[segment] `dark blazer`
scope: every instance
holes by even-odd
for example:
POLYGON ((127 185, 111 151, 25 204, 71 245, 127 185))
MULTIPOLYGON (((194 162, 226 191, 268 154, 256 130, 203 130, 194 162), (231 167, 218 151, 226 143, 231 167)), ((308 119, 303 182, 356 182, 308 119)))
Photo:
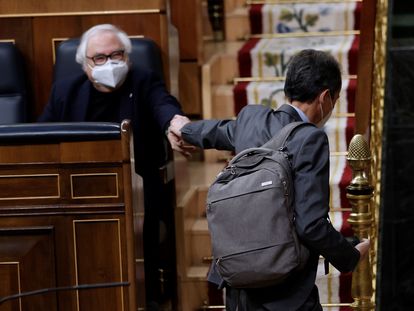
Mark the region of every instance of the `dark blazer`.
MULTIPOLYGON (((333 227, 328 219, 329 203, 329 148, 328 139, 324 131, 312 126, 298 128, 286 143, 288 153, 292 156, 291 161, 293 172, 295 195, 294 201, 296 229, 301 240, 309 249, 311 255, 305 268, 297 273, 281 285, 258 289, 249 289, 245 290, 249 300, 270 310, 296 310, 310 298, 318 292, 314 289, 319 256, 324 256, 334 267, 343 272, 352 271, 358 262, 360 256, 358 251, 333 227)), ((205 148, 212 148, 235 151, 237 153, 247 148, 261 146, 275 135, 284 125, 296 121, 302 121, 296 110, 289 105, 284 105, 275 111, 260 105, 248 105, 241 111, 236 120, 210 120, 193 122, 185 126, 182 130, 183 138, 190 143, 205 148)), ((213 264, 210 275, 209 280, 218 284, 222 281, 213 264)))
MULTIPOLYGON (((119 123, 125 119, 131 119, 134 136, 135 161, 137 173, 144 177, 153 174, 157 174, 158 168, 165 160, 165 139, 164 132, 173 116, 182 113, 180 106, 176 99, 168 93, 163 82, 154 73, 144 70, 135 70, 131 69, 125 81, 120 89, 121 95, 119 123)), ((49 101, 42 114, 38 119, 39 122, 60 122, 89 121, 86 117, 90 95, 93 86, 85 74, 81 74, 57 81, 52 88, 49 101)))

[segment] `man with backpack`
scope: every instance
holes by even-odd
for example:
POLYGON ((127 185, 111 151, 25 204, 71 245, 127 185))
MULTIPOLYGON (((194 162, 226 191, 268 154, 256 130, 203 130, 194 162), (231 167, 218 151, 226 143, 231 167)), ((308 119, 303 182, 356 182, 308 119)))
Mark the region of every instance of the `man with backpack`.
MULTIPOLYGON (((168 135, 175 139, 172 145, 175 150, 186 153, 186 143, 204 148, 212 148, 235 151, 236 155, 249 148, 260 147, 281 131, 289 123, 303 121, 314 125, 299 126, 289 136, 281 149, 289 160, 292 177, 294 226, 301 244, 309 250, 309 256, 303 267, 296 270, 278 283, 255 288, 230 286, 223 278, 219 271, 217 257, 213 263, 208 280, 226 289, 226 310, 322 310, 319 300, 318 290, 315 284, 318 262, 320 254, 342 273, 354 270, 360 259, 367 255, 369 248, 369 240, 364 240, 354 247, 333 227, 328 218, 330 193, 329 184, 329 149, 328 138, 321 128, 330 117, 341 88, 341 74, 338 62, 329 53, 313 50, 303 50, 293 57, 288 66, 284 90, 288 103, 275 110, 259 105, 247 105, 239 114, 236 120, 206 120, 188 123, 188 121, 178 116, 172 120, 168 135)), ((236 226, 232 221, 228 227, 236 226)), ((257 223, 258 228, 263 224, 257 223)))

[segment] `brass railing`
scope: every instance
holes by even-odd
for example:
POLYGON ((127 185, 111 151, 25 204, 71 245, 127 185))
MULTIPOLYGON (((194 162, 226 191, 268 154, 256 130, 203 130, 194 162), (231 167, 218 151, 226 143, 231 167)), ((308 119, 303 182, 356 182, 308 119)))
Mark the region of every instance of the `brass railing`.
MULTIPOLYGON (((347 159, 349 164, 352 169, 352 179, 350 184, 347 188, 347 197, 352 207, 352 211, 348 220, 355 234, 359 240, 370 238, 372 237, 373 220, 373 216, 371 208, 371 202, 375 188, 371 184, 368 175, 371 162, 371 154, 368 144, 362 135, 359 134, 354 136, 350 143, 347 159)), ((351 293, 354 300, 353 307, 358 310, 372 310, 375 305, 373 298, 372 273, 372 268, 370 256, 363 257, 352 274, 352 286, 351 293)))

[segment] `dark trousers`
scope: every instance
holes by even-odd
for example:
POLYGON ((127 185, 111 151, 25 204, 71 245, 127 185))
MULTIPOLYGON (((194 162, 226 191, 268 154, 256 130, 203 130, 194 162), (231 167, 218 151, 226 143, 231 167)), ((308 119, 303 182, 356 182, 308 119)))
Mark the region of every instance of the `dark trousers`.
POLYGON ((255 301, 249 296, 248 290, 229 288, 231 287, 226 287, 226 311, 323 311, 319 301, 319 296, 317 287, 315 286, 312 291, 308 298, 303 305, 296 310, 290 310, 285 308, 281 309, 269 309, 263 306, 261 302, 255 301))
POLYGON ((246 291, 242 289, 237 289, 226 287, 226 311, 263 311, 267 310, 267 309, 257 304, 250 299, 246 291))
POLYGON ((160 228, 161 210, 163 206, 163 188, 160 180, 156 178, 154 173, 154 175, 144 179, 144 201, 145 211, 143 229, 144 264, 145 274, 145 286, 147 303, 152 301, 159 302, 161 294, 160 291, 160 276, 159 272, 160 264, 160 228))

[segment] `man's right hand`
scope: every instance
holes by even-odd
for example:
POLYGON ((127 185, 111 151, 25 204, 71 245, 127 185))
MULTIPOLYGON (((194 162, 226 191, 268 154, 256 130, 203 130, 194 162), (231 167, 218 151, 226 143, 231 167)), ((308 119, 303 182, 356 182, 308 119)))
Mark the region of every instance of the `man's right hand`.
POLYGON ((179 152, 188 158, 191 157, 191 152, 195 150, 194 146, 185 143, 185 142, 182 138, 181 132, 181 128, 185 125, 191 122, 187 117, 179 115, 175 115, 171 120, 167 135, 169 141, 172 147, 172 149, 179 152))
POLYGON ((170 125, 168 131, 171 132, 177 136, 177 137, 182 138, 181 132, 181 128, 187 124, 191 122, 188 117, 176 114, 172 119, 171 118, 170 125))

